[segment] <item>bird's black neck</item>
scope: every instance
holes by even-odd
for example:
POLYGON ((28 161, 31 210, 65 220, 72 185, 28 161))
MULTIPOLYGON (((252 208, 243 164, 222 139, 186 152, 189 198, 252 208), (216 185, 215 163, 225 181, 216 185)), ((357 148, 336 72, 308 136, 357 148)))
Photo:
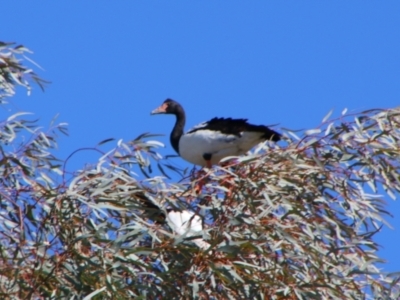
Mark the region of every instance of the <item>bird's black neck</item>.
POLYGON ((178 107, 175 113, 174 113, 176 117, 176 122, 174 126, 170 136, 170 140, 171 144, 175 151, 179 154, 179 141, 184 131, 185 122, 186 116, 185 118, 185 113, 181 107, 178 107))

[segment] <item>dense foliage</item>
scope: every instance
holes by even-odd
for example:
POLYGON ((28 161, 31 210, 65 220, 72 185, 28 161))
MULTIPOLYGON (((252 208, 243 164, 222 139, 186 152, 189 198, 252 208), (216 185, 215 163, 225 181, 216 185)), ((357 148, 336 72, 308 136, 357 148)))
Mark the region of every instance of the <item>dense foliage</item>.
MULTIPOLYGON (((145 135, 129 142, 119 141, 114 148, 101 156, 96 165, 77 171, 71 176, 65 172, 65 163, 52 155, 58 132, 65 132, 63 125, 55 125, 43 132, 35 123, 23 119, 21 115, 14 115, 0 123, 0 292, 1 298, 16 299, 128 299, 361 299, 371 297, 396 300, 400 294, 398 279, 393 275, 383 273, 376 265, 380 261, 374 236, 384 224, 385 208, 382 192, 394 198, 400 190, 399 154, 400 148, 400 108, 387 110, 371 110, 330 120, 326 115, 320 127, 303 132, 281 129, 285 141, 277 145, 261 144, 251 154, 228 162, 226 166, 184 173, 175 183, 163 176, 149 176, 151 166, 157 165, 163 175, 175 171, 157 152, 158 142, 145 135), (191 211, 192 216, 203 220, 203 230, 188 234, 179 232, 168 214, 168 208, 183 212, 191 211)), ((16 85, 28 87, 30 79, 42 83, 32 71, 23 66, 22 48, 2 43, 0 50, 0 99, 13 95, 16 85)))

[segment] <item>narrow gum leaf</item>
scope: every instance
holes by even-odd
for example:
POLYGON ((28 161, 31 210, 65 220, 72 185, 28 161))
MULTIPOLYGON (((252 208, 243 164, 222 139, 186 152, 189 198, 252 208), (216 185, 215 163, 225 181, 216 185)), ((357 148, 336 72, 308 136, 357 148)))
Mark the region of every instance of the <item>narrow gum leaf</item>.
POLYGON ((333 109, 332 108, 324 118, 323 117, 322 123, 325 123, 329 118, 332 114, 333 113, 333 109))

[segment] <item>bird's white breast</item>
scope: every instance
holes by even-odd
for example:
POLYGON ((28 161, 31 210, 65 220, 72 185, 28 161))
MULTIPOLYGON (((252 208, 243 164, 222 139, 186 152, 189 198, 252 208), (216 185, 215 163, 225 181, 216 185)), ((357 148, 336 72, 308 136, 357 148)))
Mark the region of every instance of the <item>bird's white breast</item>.
POLYGON ((179 148, 180 156, 186 160, 196 165, 205 166, 206 163, 203 157, 204 154, 211 154, 211 164, 216 164, 223 158, 229 156, 238 156, 244 154, 261 141, 260 137, 263 133, 255 132, 242 132, 241 135, 224 134, 218 131, 212 130, 199 130, 187 133, 182 136, 179 142, 179 148))

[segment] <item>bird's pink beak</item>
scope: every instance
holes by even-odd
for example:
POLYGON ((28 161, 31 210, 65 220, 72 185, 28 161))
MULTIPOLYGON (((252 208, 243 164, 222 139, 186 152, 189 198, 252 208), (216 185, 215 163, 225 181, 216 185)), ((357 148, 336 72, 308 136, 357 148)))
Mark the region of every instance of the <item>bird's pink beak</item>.
POLYGON ((168 106, 167 104, 163 103, 162 105, 152 111, 151 110, 151 115, 157 114, 161 114, 166 113, 166 110, 168 106))

